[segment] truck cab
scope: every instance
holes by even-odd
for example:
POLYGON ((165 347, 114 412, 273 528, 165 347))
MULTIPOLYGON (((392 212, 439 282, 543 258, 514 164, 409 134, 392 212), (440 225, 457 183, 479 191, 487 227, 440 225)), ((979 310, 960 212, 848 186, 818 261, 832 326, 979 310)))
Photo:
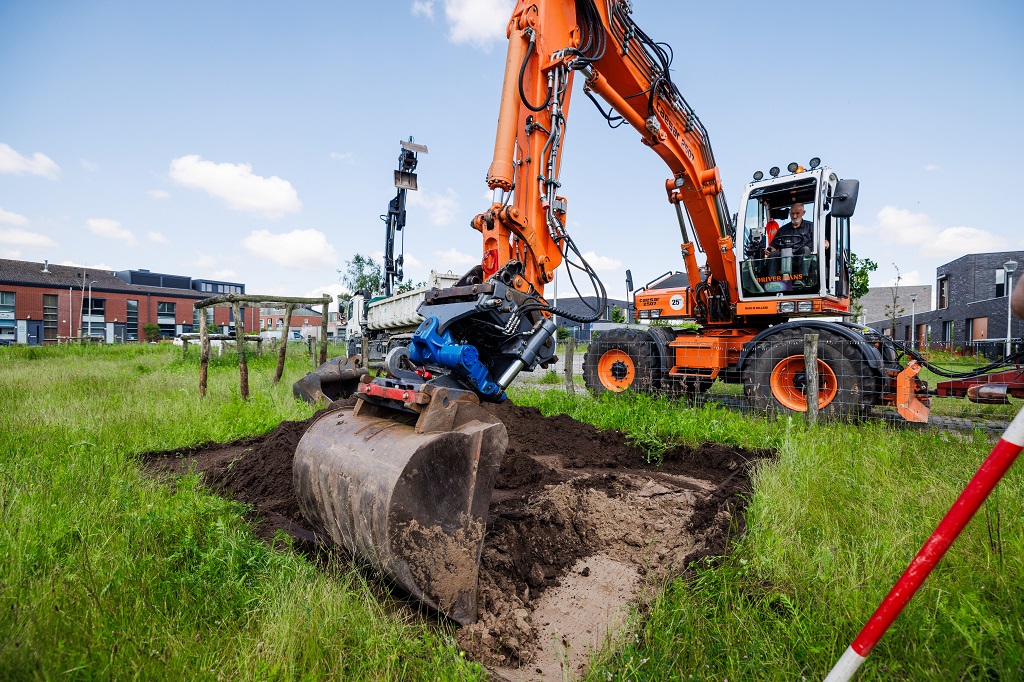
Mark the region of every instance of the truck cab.
POLYGON ((748 311, 769 312, 763 304, 766 299, 777 299, 776 314, 811 313, 833 314, 847 310, 850 288, 850 222, 856 202, 858 181, 840 180, 829 167, 818 167, 816 158, 808 169, 790 163, 790 175, 780 176, 777 166, 770 171, 771 177, 765 180, 760 172, 755 174, 755 181, 745 187, 742 200, 742 213, 737 226, 737 255, 740 308, 745 308, 744 302, 762 302, 748 311))

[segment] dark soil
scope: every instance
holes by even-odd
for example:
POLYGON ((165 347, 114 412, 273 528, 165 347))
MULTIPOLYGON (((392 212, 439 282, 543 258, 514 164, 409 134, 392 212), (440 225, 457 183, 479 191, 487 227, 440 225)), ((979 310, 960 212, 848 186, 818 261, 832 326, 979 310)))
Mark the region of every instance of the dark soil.
MULTIPOLYGON (((771 454, 766 451, 751 452, 711 443, 695 448, 680 446, 666 452, 660 465, 648 461, 647 455, 619 432, 599 430, 564 415, 543 417, 537 409, 506 404, 487 407, 506 424, 510 443, 497 480, 481 562, 480 589, 481 623, 459 638, 464 648, 479 660, 507 665, 528 662, 533 628, 527 617, 531 603, 578 561, 607 548, 613 536, 590 516, 575 511, 587 505, 587 494, 614 499, 623 495, 655 496, 667 486, 693 500, 684 514, 666 513, 663 526, 684 523, 688 537, 684 557, 665 559, 665 569, 677 574, 698 559, 726 554, 733 539, 742 532, 751 463, 771 454)), ((253 520, 258 537, 270 540, 281 530, 294 538, 298 550, 315 550, 319 543, 301 515, 292 485, 292 460, 297 443, 312 421, 283 422, 267 436, 237 442, 146 454, 141 458, 152 471, 180 473, 194 468, 203 474, 208 485, 254 507, 253 520)), ((622 546, 635 545, 642 549, 651 528, 621 529, 622 546)), ((337 403, 331 409, 348 409, 337 403)))

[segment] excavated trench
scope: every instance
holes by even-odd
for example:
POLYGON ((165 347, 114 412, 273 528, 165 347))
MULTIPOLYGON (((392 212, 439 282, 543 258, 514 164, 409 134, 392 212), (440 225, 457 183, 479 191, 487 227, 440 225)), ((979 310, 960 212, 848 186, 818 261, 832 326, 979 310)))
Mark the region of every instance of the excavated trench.
MULTIPOLYGON (((753 462, 771 455, 768 451, 747 451, 711 443, 695 448, 680 446, 665 452, 661 465, 653 463, 618 431, 602 431, 563 415, 543 417, 537 409, 506 404, 488 406, 505 424, 510 438, 490 507, 490 518, 482 555, 479 587, 480 617, 476 624, 459 628, 458 641, 468 655, 490 666, 495 676, 510 679, 561 679, 562 672, 580 673, 588 650, 597 647, 622 624, 630 605, 650 598, 665 582, 702 557, 724 555, 744 525, 743 516, 753 462)), ((254 507, 253 523, 259 536, 269 540, 280 530, 292 536, 299 551, 318 552, 318 541, 302 517, 292 486, 292 459, 297 444, 311 420, 282 423, 268 436, 238 442, 142 455, 144 463, 153 471, 179 473, 193 468, 202 473, 208 486, 254 507)), ((334 409, 352 409, 336 403, 334 409)))

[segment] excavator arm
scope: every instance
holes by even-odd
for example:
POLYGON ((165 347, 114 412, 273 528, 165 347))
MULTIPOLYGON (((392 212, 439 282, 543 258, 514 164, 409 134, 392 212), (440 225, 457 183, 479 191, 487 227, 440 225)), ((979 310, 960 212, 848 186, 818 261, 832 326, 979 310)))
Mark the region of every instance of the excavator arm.
POLYGON ((508 26, 509 43, 494 154, 487 181, 495 196, 492 206, 471 223, 483 234, 483 277, 488 278, 510 261, 522 262, 524 273, 515 288, 543 297, 544 285, 551 281, 556 267, 573 253, 572 241, 564 228, 568 201, 559 194, 559 173, 573 81, 577 71, 585 78, 584 91, 613 124, 628 123, 669 168, 672 176, 665 182, 669 201, 677 206, 683 240, 682 250, 692 291, 706 277, 727 287, 730 304, 737 300, 732 225, 707 132, 671 78, 671 48, 653 41, 631 20, 629 3, 621 0, 519 0, 508 26), (700 250, 707 255, 707 277, 699 272, 687 217, 700 250), (617 116, 605 112, 593 95, 598 95, 617 116))

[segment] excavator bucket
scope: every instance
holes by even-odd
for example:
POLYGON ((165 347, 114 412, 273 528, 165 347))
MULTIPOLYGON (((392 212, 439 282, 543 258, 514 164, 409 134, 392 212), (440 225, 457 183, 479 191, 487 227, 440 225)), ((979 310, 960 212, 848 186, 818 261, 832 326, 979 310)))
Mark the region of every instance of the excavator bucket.
POLYGON ((397 398, 419 412, 400 411, 365 400, 374 385, 363 384, 354 408, 326 412, 311 425, 297 446, 293 468, 294 484, 302 512, 318 531, 384 572, 414 597, 463 625, 477 619, 477 578, 489 502, 508 439, 504 424, 481 407, 475 395, 463 393, 457 400, 446 388, 424 387, 423 391, 404 391, 397 398))
POLYGON ((349 397, 357 390, 360 382, 369 379, 368 371, 362 366, 361 356, 356 355, 349 357, 337 357, 329 360, 292 385, 294 397, 313 403, 322 400, 333 401, 349 397))

